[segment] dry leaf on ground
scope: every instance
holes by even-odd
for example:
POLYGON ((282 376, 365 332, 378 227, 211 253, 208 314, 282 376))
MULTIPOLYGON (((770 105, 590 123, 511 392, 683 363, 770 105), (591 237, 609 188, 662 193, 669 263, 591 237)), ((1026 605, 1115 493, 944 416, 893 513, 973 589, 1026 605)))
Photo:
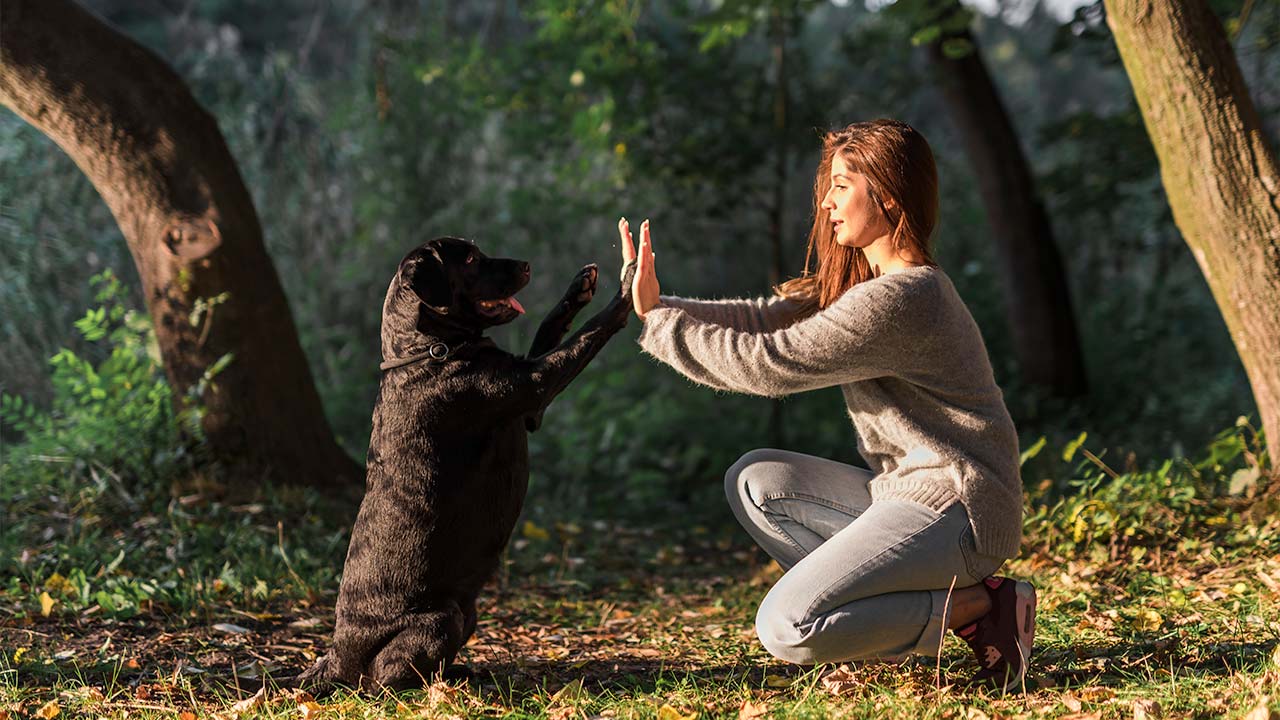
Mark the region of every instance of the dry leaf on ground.
POLYGON ((266 696, 266 687, 264 686, 257 691, 252 697, 236 702, 231 708, 232 713, 243 713, 256 708, 262 705, 266 696))
POLYGON ((841 665, 834 670, 822 677, 820 681, 823 688, 834 695, 840 696, 856 690, 861 684, 848 665, 841 665))
POLYGON ((1160 705, 1157 701, 1149 699, 1140 699, 1133 702, 1133 714, 1134 720, 1157 720, 1162 717, 1162 709, 1160 705))
POLYGON ((1266 698, 1244 716, 1241 720, 1276 720, 1278 714, 1271 711, 1268 706, 1266 698))
POLYGON ((695 720, 698 716, 698 711, 693 711, 686 715, 669 704, 664 704, 659 709, 657 716, 659 720, 695 720))
POLYGON ((58 717, 61 713, 61 709, 56 701, 50 701, 36 711, 36 716, 48 720, 58 717))
POLYGON ((757 703, 753 702, 749 699, 743 701, 738 713, 738 720, 758 720, 768 714, 768 706, 764 703, 757 703))
POLYGON ((784 676, 773 674, 769 674, 765 676, 764 681, 765 686, 771 688, 785 688, 790 687, 792 683, 792 679, 784 676))

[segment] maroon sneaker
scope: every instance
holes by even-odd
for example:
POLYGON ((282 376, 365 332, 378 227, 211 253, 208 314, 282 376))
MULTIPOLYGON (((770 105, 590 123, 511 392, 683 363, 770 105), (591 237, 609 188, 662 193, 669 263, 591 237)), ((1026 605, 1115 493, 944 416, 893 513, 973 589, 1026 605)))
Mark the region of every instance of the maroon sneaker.
POLYGON ((992 610, 977 621, 955 631, 973 649, 981 668, 972 679, 972 684, 983 684, 1006 693, 1025 686, 1025 678, 1034 640, 1036 595, 1031 583, 1000 577, 991 577, 984 580, 992 601, 992 610))

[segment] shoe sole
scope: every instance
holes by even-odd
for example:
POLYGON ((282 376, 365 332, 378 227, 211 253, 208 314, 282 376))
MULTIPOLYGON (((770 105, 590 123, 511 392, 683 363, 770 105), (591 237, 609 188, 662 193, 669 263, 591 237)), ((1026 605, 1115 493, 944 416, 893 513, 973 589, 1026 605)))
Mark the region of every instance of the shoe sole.
POLYGON ((1035 630, 1035 614, 1037 598, 1034 587, 1029 582, 1019 581, 1015 583, 1015 612, 1017 637, 1016 642, 1020 657, 1019 671, 1004 684, 1003 691, 1007 692, 1020 688, 1025 689, 1025 680, 1034 644, 1035 630))

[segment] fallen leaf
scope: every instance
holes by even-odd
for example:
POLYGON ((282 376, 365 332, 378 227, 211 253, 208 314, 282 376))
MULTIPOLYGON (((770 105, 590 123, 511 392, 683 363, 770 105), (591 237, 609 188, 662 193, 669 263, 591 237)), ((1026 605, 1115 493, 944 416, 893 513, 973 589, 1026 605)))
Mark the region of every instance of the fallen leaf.
POLYGON ((787 688, 792 684, 792 680, 787 677, 774 674, 769 674, 765 676, 764 681, 765 686, 771 688, 787 688))
POLYGON ((968 707, 965 709, 964 716, 965 720, 990 720, 990 716, 979 708, 973 707, 968 707))
POLYGON ((239 701, 232 705, 231 711, 236 714, 247 712, 262 705, 266 696, 266 688, 264 684, 252 697, 239 701))
POLYGON ((580 701, 586 693, 581 678, 577 678, 563 687, 551 697, 552 704, 573 703, 580 701))
POLYGON ((40 596, 41 610, 42 616, 48 617, 50 614, 57 601, 53 599, 47 591, 43 591, 40 596))
POLYGON ((1157 701, 1149 699, 1138 699, 1133 702, 1133 714, 1134 720, 1157 720, 1162 717, 1162 710, 1160 705, 1157 701))
POLYGON ((572 706, 554 706, 547 709, 547 714, 548 720, 568 720, 568 718, 575 716, 578 712, 576 708, 572 706))
POLYGON ((1080 699, 1072 695, 1067 695, 1061 696, 1060 700, 1065 707, 1070 711, 1076 713, 1080 712, 1082 708, 1082 703, 1080 699))
POLYGON ((1265 699, 1245 715, 1243 716, 1242 720, 1275 720, 1280 714, 1274 713, 1270 710, 1265 699))
POLYGON ((73 691, 74 695, 89 703, 96 703, 105 701, 105 696, 103 692, 100 688, 93 686, 82 686, 73 691))
POLYGON ((762 703, 755 703, 748 699, 743 701, 738 713, 738 720, 758 720, 768 714, 768 708, 766 704, 762 703))
POLYGON ((1138 631, 1151 632, 1159 629, 1163 623, 1163 619, 1160 614, 1151 609, 1144 609, 1139 612, 1133 623, 1134 626, 1138 631))
POLYGON ((189 711, 184 711, 179 714, 179 720, 197 720, 197 716, 193 712, 189 711))
POLYGON ((50 701, 36 711, 36 716, 48 720, 58 717, 61 713, 60 707, 56 701, 50 701))
POLYGON ((312 695, 304 690, 299 689, 295 689, 290 698, 299 704, 302 704, 308 702, 312 702, 316 699, 312 695))
POLYGON ((522 535, 528 539, 544 541, 551 539, 548 531, 529 520, 526 520, 522 528, 522 535))
POLYGON ((321 706, 313 700, 299 703, 298 707, 302 718, 313 718, 318 717, 322 710, 321 706))
POLYGON ((861 685, 848 665, 841 665, 826 675, 822 677, 820 681, 824 689, 833 694, 838 696, 853 692, 861 685))
POLYGON ((669 704, 664 704, 659 709, 657 715, 658 720, 697 720, 698 712, 693 710, 690 714, 686 715, 669 704))

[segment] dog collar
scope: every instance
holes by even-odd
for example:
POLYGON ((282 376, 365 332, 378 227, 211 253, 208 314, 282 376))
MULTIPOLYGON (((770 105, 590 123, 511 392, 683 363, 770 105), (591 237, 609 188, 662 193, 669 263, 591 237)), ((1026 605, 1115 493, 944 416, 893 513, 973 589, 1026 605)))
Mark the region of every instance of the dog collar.
POLYGON ((380 363, 380 369, 384 371, 426 360, 441 362, 448 358, 451 351, 445 343, 437 342, 431 344, 426 352, 417 354, 402 358, 394 358, 380 363))

